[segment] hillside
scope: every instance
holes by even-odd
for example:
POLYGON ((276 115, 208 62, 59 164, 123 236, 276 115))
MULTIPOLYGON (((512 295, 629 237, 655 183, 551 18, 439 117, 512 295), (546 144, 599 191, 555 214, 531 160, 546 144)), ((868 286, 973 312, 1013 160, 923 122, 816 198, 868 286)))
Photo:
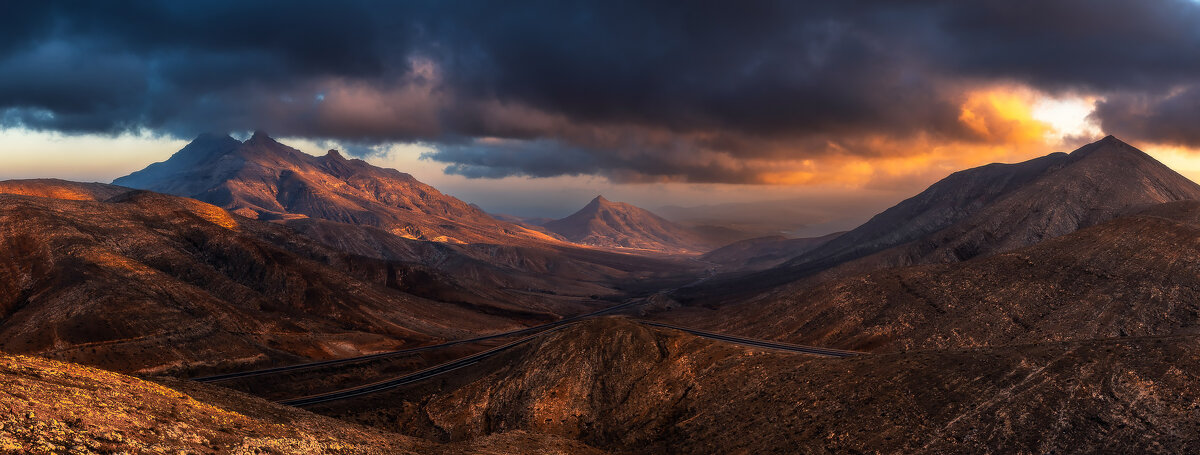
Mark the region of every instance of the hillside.
POLYGON ((785 264, 782 268, 799 272, 815 266, 825 267, 899 247, 871 260, 874 267, 958 261, 1015 249, 1072 232, 1157 203, 1200 199, 1200 186, 1172 170, 1141 151, 1113 137, 1109 136, 1067 154, 1058 153, 1017 164, 994 164, 958 172, 936 183, 925 191, 881 213, 861 226, 830 242, 785 264))
POLYGON ((518 430, 575 439, 602 449, 632 453, 987 453, 1000 446, 1015 452, 1061 453, 1114 452, 1175 453, 1200 441, 1200 430, 1189 422, 1200 399, 1200 358, 1195 337, 1149 338, 1017 346, 992 349, 863 356, 835 359, 754 350, 616 319, 582 322, 510 353, 460 371, 451 378, 351 400, 318 405, 314 411, 413 435, 439 436, 451 440, 467 440, 494 432, 518 430))
POLYGON ((541 224, 546 229, 576 243, 609 248, 624 248, 671 252, 699 252, 706 248, 705 242, 695 234, 648 211, 629 204, 610 201, 601 196, 597 196, 579 211, 567 217, 541 224))
POLYGON ((700 260, 717 264, 729 270, 761 270, 773 267, 821 246, 835 239, 845 233, 839 232, 818 237, 804 238, 790 238, 782 236, 759 237, 735 242, 702 255, 700 260))
MULTIPOLYGON (((475 206, 442 193, 397 170, 375 167, 361 160, 347 160, 334 150, 322 157, 310 156, 258 132, 244 143, 227 136, 204 134, 166 160, 116 180, 116 184, 198 199, 222 207, 237 215, 283 225, 341 252, 384 260, 420 264, 447 276, 481 285, 466 284, 472 292, 489 294, 508 289, 542 293, 533 307, 558 313, 580 312, 578 304, 551 295, 583 296, 615 294, 614 283, 663 275, 687 274, 691 265, 579 247, 551 234, 494 219, 475 206)), ((528 305, 527 298, 508 295, 498 300, 528 305)))
POLYGON ((887 269, 821 282, 802 282, 749 299, 710 310, 691 308, 659 316, 683 325, 815 345, 884 352, 1135 336, 1158 336, 1200 333, 1200 201, 1180 201, 1160 205, 1021 249, 949 265, 937 264, 887 269))
POLYGON ((0 395, 0 406, 6 410, 0 418, 0 451, 7 453, 214 453, 361 454, 447 454, 600 453, 584 445, 559 438, 514 432, 448 445, 376 430, 313 414, 221 388, 165 379, 160 384, 89 367, 31 357, 0 354, 0 383, 5 384, 5 394, 0 395))
MULTIPOLYGON (((98 196, 120 193, 103 201, 77 197, 78 183, 38 181, 22 193, 71 194, 73 200, 0 193, 0 349, 16 353, 32 353, 124 371, 181 373, 194 369, 224 369, 318 358, 341 357, 515 328, 560 317, 557 312, 578 312, 595 305, 588 299, 510 291, 464 277, 447 275, 422 265, 365 258, 333 250, 281 226, 245 218, 195 200, 109 186, 90 186, 98 196)), ((26 187, 20 182, 4 182, 5 192, 26 187)))
POLYGON ((1185 200, 1200 200, 1200 186, 1130 145, 1110 136, 1066 154, 1057 153, 1016 164, 992 164, 951 174, 928 189, 871 218, 868 222, 822 245, 770 269, 717 280, 675 293, 678 300, 703 305, 721 304, 804 285, 815 276, 818 280, 842 278, 898 266, 956 262, 1013 250, 1073 232, 1160 203, 1185 200))

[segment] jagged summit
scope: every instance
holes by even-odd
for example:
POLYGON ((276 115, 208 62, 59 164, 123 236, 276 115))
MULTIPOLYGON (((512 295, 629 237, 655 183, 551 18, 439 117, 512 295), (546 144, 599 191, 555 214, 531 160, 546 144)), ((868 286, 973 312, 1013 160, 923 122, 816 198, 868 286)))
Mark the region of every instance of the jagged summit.
POLYGON ((279 142, 260 129, 243 143, 227 136, 202 135, 165 161, 115 180, 113 184, 194 198, 214 204, 248 217, 270 220, 314 218, 379 228, 404 237, 454 243, 465 242, 511 243, 513 239, 550 240, 545 235, 497 220, 461 201, 420 182, 411 176, 391 169, 378 168, 360 160, 347 160, 335 149, 320 157, 307 154, 279 142))
POLYGON ((192 143, 200 142, 213 141, 222 141, 230 139, 235 139, 227 133, 211 132, 204 132, 199 134, 193 139, 192 143))
POLYGON ((257 141, 268 141, 266 140, 274 141, 274 139, 270 137, 268 133, 262 130, 255 130, 252 135, 246 142, 257 141))
POLYGON ((707 247, 697 235, 648 211, 626 203, 610 201, 599 194, 579 211, 565 218, 545 223, 543 227, 572 241, 583 244, 606 247, 631 248, 671 252, 701 251, 707 247))

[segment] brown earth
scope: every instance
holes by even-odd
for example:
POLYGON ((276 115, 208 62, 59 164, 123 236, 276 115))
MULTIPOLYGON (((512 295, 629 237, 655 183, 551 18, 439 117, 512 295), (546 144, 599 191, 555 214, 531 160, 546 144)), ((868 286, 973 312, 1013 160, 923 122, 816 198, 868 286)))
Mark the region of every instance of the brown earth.
POLYGON ((824 282, 806 281, 743 301, 710 309, 692 308, 663 313, 657 316, 686 326, 814 345, 873 351, 952 348, 1130 336, 1152 336, 1200 333, 1200 201, 1171 202, 1022 249, 950 265, 927 265, 888 269, 824 282))
POLYGON ((580 313, 579 297, 617 294, 616 283, 693 273, 697 265, 672 258, 647 258, 583 248, 536 230, 494 219, 475 206, 445 194, 400 171, 376 167, 357 159, 347 160, 334 150, 322 157, 310 156, 258 132, 244 143, 221 135, 203 134, 167 160, 116 180, 115 184, 193 198, 219 206, 239 215, 283 224, 340 252, 386 260, 420 264, 463 281, 473 292, 488 294, 492 288, 536 294, 537 303, 526 302, 530 297, 496 296, 490 297, 561 314, 580 313))
POLYGON ((93 368, 32 357, 0 355, 0 445, 0 453, 54 453, 77 454, 138 453, 291 454, 448 454, 601 453, 584 445, 558 437, 513 432, 447 445, 385 432, 313 414, 221 388, 160 377, 161 384, 93 368))
MULTIPOLYGON (((32 353, 124 371, 169 371, 178 373, 248 368, 252 366, 348 356, 467 337, 557 319, 560 313, 606 306, 612 303, 519 289, 505 290, 417 265, 363 258, 335 251, 283 227, 239 217, 217 207, 190 199, 122 189, 123 193, 104 201, 56 199, 0 193, 0 348, 11 352, 32 353)), ((118 187, 89 186, 105 197, 118 187)), ((77 184, 63 183, 55 195, 79 188, 77 184)), ((44 193, 55 186, 41 181, 32 187, 44 193)), ((9 192, 21 182, 5 182, 9 192)))
POLYGON ((873 271, 908 265, 950 263, 1006 252, 1047 240, 1161 203, 1184 200, 1200 200, 1200 186, 1137 149, 1111 136, 1068 153, 1057 153, 1016 164, 992 164, 951 174, 921 193, 886 210, 859 227, 774 268, 750 273, 733 273, 675 293, 676 300, 693 305, 716 305, 759 298, 763 294, 776 294, 818 280, 845 278, 873 271))
POLYGON ((599 448, 625 453, 990 453, 997 451, 1020 453, 1181 453, 1200 443, 1200 347, 1195 336, 1133 338, 1078 342, 1064 342, 980 349, 883 354, 836 359, 753 350, 613 318, 583 322, 449 378, 353 400, 314 406, 315 412, 435 440, 467 440, 489 434, 516 430, 575 439, 599 448))
POLYGON ((772 236, 753 238, 732 243, 700 256, 700 260, 720 265, 725 271, 739 271, 762 270, 777 266, 804 253, 812 250, 840 236, 844 232, 838 232, 819 237, 805 238, 790 238, 782 236, 772 236))

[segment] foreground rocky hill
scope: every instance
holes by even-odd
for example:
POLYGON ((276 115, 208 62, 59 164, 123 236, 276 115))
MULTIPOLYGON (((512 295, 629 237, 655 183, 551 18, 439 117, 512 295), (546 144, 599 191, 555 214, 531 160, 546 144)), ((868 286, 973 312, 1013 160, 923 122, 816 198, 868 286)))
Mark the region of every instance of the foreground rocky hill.
POLYGON ((635 453, 989 453, 999 448, 1018 453, 1089 453, 1098 452, 1177 453, 1200 442, 1200 428, 1193 424, 1200 401, 1200 352, 1194 336, 1051 343, 968 350, 931 351, 834 359, 753 350, 619 319, 586 321, 442 380, 354 400, 315 406, 314 411, 413 435, 446 440, 466 440, 487 434, 517 430, 572 438, 603 449, 635 453))
POLYGON ((447 445, 385 432, 313 414, 224 389, 163 378, 161 384, 93 368, 32 357, 0 354, 0 383, 4 383, 4 393, 0 395, 0 452, 94 454, 125 453, 331 454, 446 454, 600 453, 586 446, 561 438, 516 432, 447 445))

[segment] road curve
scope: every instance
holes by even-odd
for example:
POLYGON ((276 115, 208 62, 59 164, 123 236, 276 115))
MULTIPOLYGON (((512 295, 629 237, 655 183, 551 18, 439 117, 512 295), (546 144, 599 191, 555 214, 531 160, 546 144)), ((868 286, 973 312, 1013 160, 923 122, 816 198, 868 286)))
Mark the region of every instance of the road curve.
POLYGON ((773 341, 746 338, 708 332, 651 321, 638 320, 639 323, 655 327, 666 328, 685 332, 696 336, 743 345, 825 356, 834 357, 847 357, 865 354, 861 352, 792 344, 773 341))
MULTIPOLYGON (((495 348, 388 380, 320 394, 280 401, 278 403, 291 406, 303 406, 350 398, 387 390, 427 379, 474 364, 546 334, 563 329, 569 324, 579 321, 574 320, 495 348)), ((724 335, 649 321, 637 320, 637 322, 654 327, 665 328, 682 331, 697 336, 743 345, 832 357, 846 357, 864 354, 860 352, 798 345, 724 335)))
POLYGON ((313 362, 239 372, 192 378, 192 381, 209 383, 232 379, 335 365, 404 355, 419 352, 439 349, 461 344, 472 343, 507 337, 536 333, 587 318, 602 315, 629 307, 641 302, 639 298, 593 312, 575 316, 540 325, 492 335, 460 340, 434 345, 347 358, 313 362))
POLYGON ((387 380, 326 393, 286 400, 278 401, 280 404, 297 407, 350 398, 383 391, 409 384, 436 376, 468 366, 530 341, 540 336, 565 328, 567 325, 578 321, 571 321, 501 346, 395 378, 387 380))

